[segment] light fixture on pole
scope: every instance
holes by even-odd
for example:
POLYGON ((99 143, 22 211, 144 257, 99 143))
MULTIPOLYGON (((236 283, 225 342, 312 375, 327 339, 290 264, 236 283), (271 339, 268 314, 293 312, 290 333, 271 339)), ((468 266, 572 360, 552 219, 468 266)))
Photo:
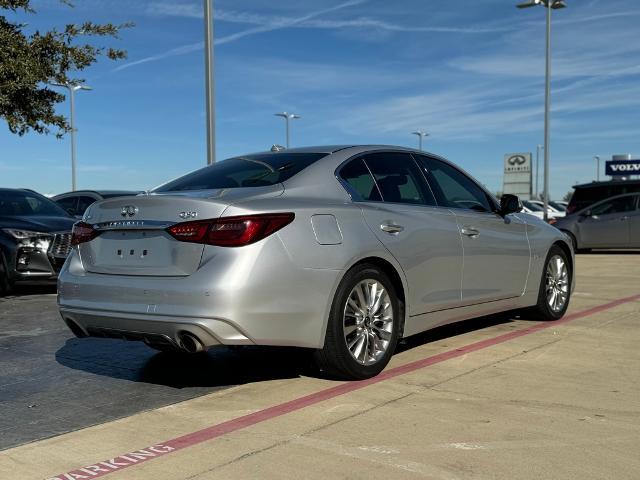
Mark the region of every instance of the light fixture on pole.
POLYGON ((277 113, 273 115, 281 117, 285 119, 286 127, 286 147, 289 148, 290 146, 290 120, 299 119, 301 118, 301 116, 296 114, 284 112, 280 113, 277 113))
POLYGON ((424 138, 430 135, 430 134, 426 132, 419 129, 411 133, 418 136, 419 138, 419 150, 422 151, 423 147, 423 138, 424 138))
POLYGON ((544 184, 543 191, 544 213, 544 220, 548 221, 549 183, 549 134, 550 94, 551 62, 551 10, 566 8, 566 4, 564 0, 529 0, 516 6, 519 8, 527 8, 541 5, 546 8, 546 52, 545 85, 545 103, 544 126, 544 184))
POLYGON ((72 182, 72 191, 76 191, 76 139, 75 116, 75 92, 79 90, 92 90, 92 88, 77 82, 69 82, 65 83, 52 83, 52 85, 60 87, 67 88, 69 92, 70 106, 70 117, 71 151, 71 160, 72 182))
POLYGON ((215 137, 215 88, 214 65, 214 41, 213 0, 204 0, 204 30, 205 36, 204 42, 205 62, 205 90, 206 112, 206 133, 207 155, 207 164, 211 164, 215 162, 216 158, 215 137))
POLYGON ((596 179, 599 183, 600 179, 600 157, 598 156, 594 156, 594 160, 595 159, 597 163, 596 179))

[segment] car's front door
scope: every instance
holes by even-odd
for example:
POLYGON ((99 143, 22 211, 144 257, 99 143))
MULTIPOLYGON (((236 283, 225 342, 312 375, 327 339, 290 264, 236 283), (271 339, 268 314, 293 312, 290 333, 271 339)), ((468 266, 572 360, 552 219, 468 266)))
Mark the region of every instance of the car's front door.
POLYGON ((578 224, 579 234, 579 246, 586 248, 594 248, 627 247, 630 243, 630 217, 636 208, 636 196, 628 195, 601 202, 591 207, 587 213, 580 220, 578 224))
POLYGON ((439 205, 447 206, 455 213, 462 240, 464 255, 462 290, 462 303, 466 305, 520 296, 524 290, 528 276, 530 261, 530 250, 526 234, 526 223, 514 215, 501 216, 496 213, 496 204, 476 182, 464 173, 446 162, 426 156, 417 156, 423 167, 439 205))
POLYGON ((352 197, 360 203, 367 224, 379 240, 401 265, 408 283, 407 310, 409 316, 459 306, 461 301, 462 247, 455 216, 449 209, 437 207, 435 200, 420 170, 410 154, 395 152, 375 152, 352 160, 341 169, 339 173, 343 181, 348 184, 352 197))

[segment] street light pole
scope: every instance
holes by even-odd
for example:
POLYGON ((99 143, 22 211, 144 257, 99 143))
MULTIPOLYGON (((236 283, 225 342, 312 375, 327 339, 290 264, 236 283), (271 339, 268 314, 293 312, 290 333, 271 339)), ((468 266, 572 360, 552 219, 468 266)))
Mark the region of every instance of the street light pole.
POLYGON ((213 11, 213 0, 204 0, 204 22, 205 38, 204 42, 205 60, 205 78, 206 124, 207 152, 207 164, 211 164, 215 162, 216 158, 215 145, 215 89, 214 66, 214 34, 213 11))
POLYGON ((67 88, 69 92, 70 108, 71 158, 72 182, 72 191, 75 191, 77 186, 76 177, 76 139, 75 116, 75 92, 78 90, 92 90, 92 88, 82 84, 69 82, 67 83, 51 83, 55 86, 67 88))
POLYGON ((284 112, 280 113, 277 113, 273 115, 281 117, 285 119, 286 129, 286 148, 290 148, 290 120, 299 119, 301 118, 301 116, 296 114, 284 112))
POLYGON ((543 217, 546 222, 548 218, 549 188, 549 149, 550 127, 550 89, 551 67, 551 10, 565 8, 566 5, 564 0, 528 0, 527 2, 517 5, 518 8, 526 8, 541 5, 547 9, 546 14, 546 57, 545 80, 545 102, 544 125, 544 177, 543 196, 544 208, 543 217))
POLYGON ((595 159, 597 163, 596 179, 599 183, 600 179, 600 157, 598 156, 594 156, 594 160, 595 159))
POLYGON ((535 180, 535 190, 536 200, 538 199, 539 191, 539 164, 540 150, 545 147, 542 146, 544 145, 537 145, 536 148, 536 159, 535 180))
POLYGON ((419 129, 411 133, 418 136, 419 138, 419 150, 422 151, 423 147, 422 148, 423 142, 423 138, 424 138, 430 135, 430 134, 426 132, 419 129))

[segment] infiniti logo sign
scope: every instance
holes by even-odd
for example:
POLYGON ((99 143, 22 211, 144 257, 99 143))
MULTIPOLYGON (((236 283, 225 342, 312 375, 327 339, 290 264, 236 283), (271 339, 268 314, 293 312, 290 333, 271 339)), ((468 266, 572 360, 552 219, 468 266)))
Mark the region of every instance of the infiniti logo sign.
POLYGON ((525 157, 522 155, 512 155, 508 160, 508 164, 511 165, 522 165, 527 162, 526 161, 525 157))
POLYGON ((131 217, 137 214, 139 210, 138 207, 131 205, 126 205, 121 208, 121 216, 126 217, 131 217))

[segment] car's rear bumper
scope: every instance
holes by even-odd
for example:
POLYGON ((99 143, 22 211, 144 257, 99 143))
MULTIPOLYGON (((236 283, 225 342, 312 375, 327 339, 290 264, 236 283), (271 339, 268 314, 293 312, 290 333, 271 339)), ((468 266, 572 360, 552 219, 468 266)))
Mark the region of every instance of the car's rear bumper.
POLYGON ((182 336, 187 333, 196 338, 205 348, 220 344, 235 345, 241 345, 254 344, 252 340, 230 323, 224 320, 212 318, 182 317, 169 317, 151 314, 135 314, 131 312, 105 311, 60 307, 60 314, 74 334, 79 337, 90 336, 97 337, 120 338, 131 340, 141 340, 151 344, 160 344, 165 343, 175 346, 180 346, 182 336))
POLYGON ((67 263, 61 272, 58 283, 58 301, 62 317, 82 335, 128 337, 127 333, 144 340, 144 334, 166 336, 178 345, 182 334, 187 333, 196 336, 205 347, 221 344, 234 345, 248 344, 294 346, 316 348, 322 347, 331 300, 342 274, 340 270, 304 268, 295 264, 288 256, 279 239, 275 235, 272 239, 240 249, 225 249, 210 255, 205 251, 203 265, 194 273, 185 277, 113 275, 88 272, 84 269, 77 249, 73 250, 67 263))

